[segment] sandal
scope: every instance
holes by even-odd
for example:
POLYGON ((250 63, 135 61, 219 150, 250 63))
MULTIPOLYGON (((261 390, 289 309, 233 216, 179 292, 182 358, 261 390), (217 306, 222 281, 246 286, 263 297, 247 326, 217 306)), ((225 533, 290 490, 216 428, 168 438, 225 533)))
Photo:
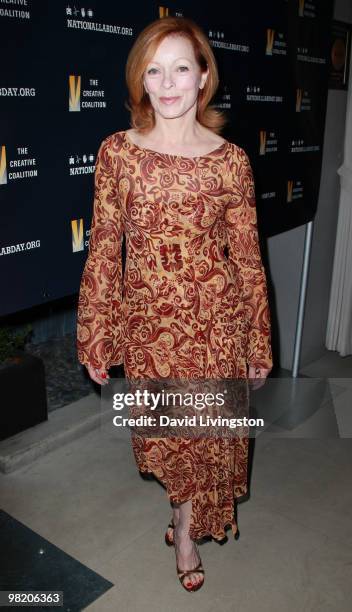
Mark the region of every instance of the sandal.
POLYGON ((199 564, 193 569, 184 571, 179 569, 179 568, 176 563, 176 565, 178 577, 182 586, 189 592, 191 592, 195 591, 199 589, 203 586, 204 582, 204 577, 205 573, 202 565, 202 561, 200 560, 199 564), (185 577, 193 573, 199 573, 203 574, 203 580, 200 581, 196 584, 192 584, 192 585, 188 587, 184 582, 185 577))
POLYGON ((165 534, 165 543, 170 547, 174 545, 173 535, 173 531, 175 527, 173 520, 173 518, 170 523, 168 525, 167 530, 165 534), (172 530, 172 532, 170 535, 169 530, 172 530))

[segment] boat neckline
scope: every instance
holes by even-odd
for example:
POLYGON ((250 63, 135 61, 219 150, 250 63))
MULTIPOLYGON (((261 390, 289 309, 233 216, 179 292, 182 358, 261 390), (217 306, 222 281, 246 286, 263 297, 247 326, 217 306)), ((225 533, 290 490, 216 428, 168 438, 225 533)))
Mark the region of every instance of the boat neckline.
POLYGON ((127 133, 127 130, 124 131, 125 140, 129 143, 134 147, 142 151, 145 151, 157 155, 161 155, 173 158, 177 158, 187 160, 194 160, 203 159, 208 157, 216 153, 222 149, 230 143, 225 139, 219 146, 207 153, 199 156, 188 157, 188 156, 174 154, 170 153, 166 153, 158 151, 148 148, 142 147, 133 142, 133 141, 127 133))

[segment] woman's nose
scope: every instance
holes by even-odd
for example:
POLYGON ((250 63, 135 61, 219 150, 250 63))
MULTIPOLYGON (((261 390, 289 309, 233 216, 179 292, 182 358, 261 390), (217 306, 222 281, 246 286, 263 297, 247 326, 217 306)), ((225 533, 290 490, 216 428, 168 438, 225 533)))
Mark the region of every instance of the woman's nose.
POLYGON ((174 82, 173 78, 171 74, 165 74, 162 83, 164 87, 167 87, 171 86, 175 83, 174 82))

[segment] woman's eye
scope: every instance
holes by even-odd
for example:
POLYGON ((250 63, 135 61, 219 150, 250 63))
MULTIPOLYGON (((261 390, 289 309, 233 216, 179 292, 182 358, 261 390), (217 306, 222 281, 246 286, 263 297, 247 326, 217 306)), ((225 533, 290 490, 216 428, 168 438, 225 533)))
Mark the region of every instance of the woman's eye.
MULTIPOLYGON (((154 74, 159 71, 157 70, 159 69, 154 68, 151 68, 147 70, 147 74, 154 74)), ((179 66, 178 69, 182 71, 182 72, 187 71, 190 69, 186 66, 179 66)))

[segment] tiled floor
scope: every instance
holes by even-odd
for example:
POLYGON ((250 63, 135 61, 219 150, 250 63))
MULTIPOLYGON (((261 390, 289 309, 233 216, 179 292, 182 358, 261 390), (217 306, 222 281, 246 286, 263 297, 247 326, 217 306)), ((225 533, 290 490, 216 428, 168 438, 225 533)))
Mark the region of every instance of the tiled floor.
MULTIPOLYGON (((174 550, 166 547, 162 538, 171 513, 165 492, 157 482, 142 479, 137 471, 127 430, 114 428, 106 422, 95 430, 13 473, 0 476, 1 508, 114 585, 85 609, 93 612, 140 611, 174 612, 195 611, 272 612, 277 610, 291 612, 350 612, 352 592, 352 537, 351 516, 352 494, 351 480, 352 438, 301 439, 273 438, 264 434, 256 438, 249 500, 238 506, 238 517, 241 534, 238 542, 231 538, 222 546, 210 541, 199 548, 206 574, 205 584, 199 592, 187 594, 176 578, 174 550)), ((352 358, 341 359, 336 353, 327 353, 326 358, 301 372, 313 377, 328 376, 352 380, 352 358)), ((338 395, 339 409, 350 409, 352 394, 352 383, 350 393, 338 395)))
MULTIPOLYGON (((29 591, 50 592, 53 599, 61 598, 61 610, 67 611, 86 607, 114 585, 75 559, 5 512, 0 509, 0 590, 15 591, 29 591), (61 589, 64 584, 64 593, 61 589)), ((46 610, 57 610, 56 606, 47 605, 46 610)), ((5 601, 1 598, 1 604, 5 601)), ((32 605, 30 609, 36 609, 32 605)))

